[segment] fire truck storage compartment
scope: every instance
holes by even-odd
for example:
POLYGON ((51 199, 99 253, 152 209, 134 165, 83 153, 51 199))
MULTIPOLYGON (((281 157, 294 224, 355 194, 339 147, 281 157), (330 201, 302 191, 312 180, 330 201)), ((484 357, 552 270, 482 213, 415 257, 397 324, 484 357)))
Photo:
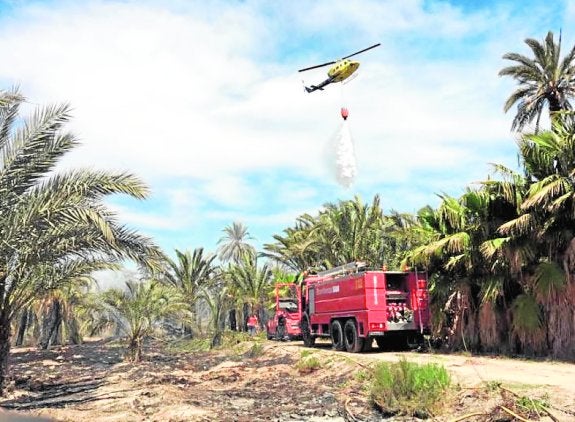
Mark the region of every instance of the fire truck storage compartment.
POLYGON ((391 331, 398 330, 415 329, 414 317, 412 309, 411 298, 409 294, 409 282, 408 278, 409 274, 402 272, 400 273, 386 272, 386 297, 387 323, 387 329, 391 331))

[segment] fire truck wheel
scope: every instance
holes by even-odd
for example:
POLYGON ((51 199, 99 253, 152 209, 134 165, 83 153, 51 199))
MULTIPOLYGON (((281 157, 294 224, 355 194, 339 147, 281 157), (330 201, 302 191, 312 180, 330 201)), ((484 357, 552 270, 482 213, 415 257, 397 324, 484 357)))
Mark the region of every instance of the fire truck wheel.
POLYGON ((316 337, 311 335, 311 332, 309 322, 307 315, 305 316, 304 316, 302 320, 301 325, 302 338, 305 346, 308 347, 313 347, 315 343, 316 337))
POLYGON ((342 326, 340 321, 334 320, 331 325, 331 338, 334 350, 342 351, 345 350, 345 344, 342 326))
POLYGON ((348 352, 353 353, 357 353, 362 351, 364 344, 364 338, 359 337, 355 321, 354 319, 348 319, 344 326, 344 338, 345 348, 348 352))

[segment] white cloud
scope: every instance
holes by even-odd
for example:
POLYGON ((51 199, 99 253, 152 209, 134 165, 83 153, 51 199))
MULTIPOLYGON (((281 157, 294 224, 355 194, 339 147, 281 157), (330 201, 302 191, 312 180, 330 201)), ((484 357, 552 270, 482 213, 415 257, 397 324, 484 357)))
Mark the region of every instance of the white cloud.
POLYGON ((176 230, 185 227, 188 222, 184 219, 178 218, 182 215, 176 215, 171 212, 168 214, 160 213, 156 210, 151 212, 144 212, 140 209, 133 207, 128 207, 115 204, 111 204, 109 207, 118 217, 122 222, 131 226, 147 227, 147 228, 155 230, 176 230))
POLYGON ((227 176, 226 176, 213 179, 203 186, 203 193, 205 197, 209 198, 219 204, 237 207, 248 206, 253 199, 254 194, 253 189, 249 186, 239 177, 227 176))

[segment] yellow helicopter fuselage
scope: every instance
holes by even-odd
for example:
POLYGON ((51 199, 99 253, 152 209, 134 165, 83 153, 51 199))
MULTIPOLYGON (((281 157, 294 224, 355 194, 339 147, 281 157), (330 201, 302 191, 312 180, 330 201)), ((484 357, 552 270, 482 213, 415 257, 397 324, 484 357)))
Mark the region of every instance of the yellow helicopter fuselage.
POLYGON ((358 68, 360 63, 359 62, 346 59, 336 62, 328 71, 328 76, 331 80, 331 82, 340 82, 346 79, 352 75, 358 68))

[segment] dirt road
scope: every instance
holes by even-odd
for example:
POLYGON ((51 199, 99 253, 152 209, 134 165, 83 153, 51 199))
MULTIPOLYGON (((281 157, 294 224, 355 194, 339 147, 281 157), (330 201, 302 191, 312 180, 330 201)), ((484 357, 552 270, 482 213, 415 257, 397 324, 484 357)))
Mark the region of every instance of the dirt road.
MULTIPOLYGON (((500 382, 508 386, 520 389, 530 389, 539 388, 544 389, 553 397, 575 404, 575 364, 546 360, 530 360, 526 359, 482 356, 475 356, 460 354, 445 354, 402 352, 383 352, 375 351, 367 353, 346 355, 355 360, 364 363, 378 361, 397 361, 402 358, 419 363, 433 363, 440 364, 450 371, 455 381, 464 386, 471 386, 488 382, 500 382)), ((323 352, 329 354, 334 353, 326 343, 318 343, 319 349, 323 352)), ((299 348, 299 344, 294 341, 293 345, 299 348)))
MULTIPOLYGON (((150 344, 140 366, 122 362, 119 345, 99 341, 45 351, 15 349, 11 357, 14 386, 9 397, 0 400, 0 407, 30 414, 46 416, 62 421, 260 421, 338 421, 349 420, 364 421, 381 420, 381 415, 374 411, 369 401, 364 382, 356 375, 378 360, 395 361, 403 358, 423 363, 431 362, 445 365, 460 388, 448 414, 435 420, 450 421, 456 417, 492 406, 493 396, 485 393, 487 383, 500 384, 517 393, 537 397, 547 394, 551 402, 559 409, 575 411, 575 364, 472 356, 385 352, 351 354, 332 351, 327 344, 319 342, 315 349, 306 349, 298 342, 245 342, 228 349, 211 352, 184 353, 171 351, 162 343, 150 344), (320 359, 321 367, 310 373, 302 373, 296 368, 304 349, 320 359)), ((557 410, 558 421, 575 421, 575 415, 557 410)), ((467 421, 487 421, 491 419, 476 417, 467 421)))

